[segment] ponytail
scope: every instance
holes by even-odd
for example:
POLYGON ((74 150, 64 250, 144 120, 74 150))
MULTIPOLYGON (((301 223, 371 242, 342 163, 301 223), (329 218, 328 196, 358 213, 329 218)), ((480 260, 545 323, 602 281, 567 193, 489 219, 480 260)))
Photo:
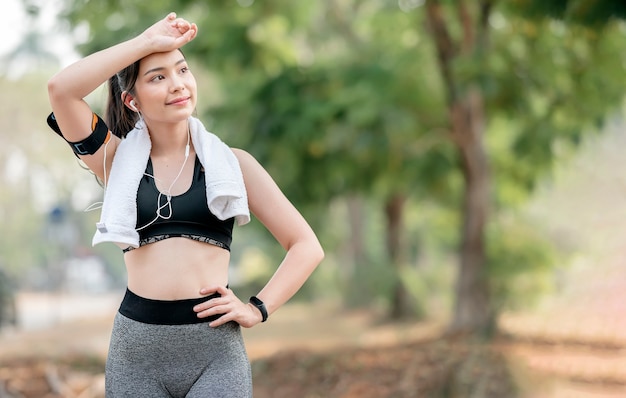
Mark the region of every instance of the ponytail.
POLYGON ((110 78, 108 82, 108 98, 105 116, 105 120, 112 133, 118 137, 123 138, 134 128, 136 123, 139 119, 138 113, 132 111, 125 106, 122 96, 123 92, 133 94, 139 70, 139 61, 137 61, 110 78))

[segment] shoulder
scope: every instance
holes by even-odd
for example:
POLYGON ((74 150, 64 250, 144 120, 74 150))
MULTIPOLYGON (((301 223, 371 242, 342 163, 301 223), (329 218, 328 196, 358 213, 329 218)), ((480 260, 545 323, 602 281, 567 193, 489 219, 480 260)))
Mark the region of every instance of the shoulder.
POLYGON ((245 184, 249 193, 254 192, 262 192, 266 195, 268 189, 275 189, 275 183, 272 178, 266 170, 257 160, 253 155, 243 149, 231 148, 237 159, 244 179, 245 184))
POLYGON ((231 150, 240 161, 243 159, 248 158, 253 158, 253 157, 250 153, 243 149, 230 147, 231 150))
POLYGON ((263 167, 259 163, 254 156, 245 150, 238 148, 231 148, 231 150, 237 159, 243 172, 247 169, 252 168, 263 167))

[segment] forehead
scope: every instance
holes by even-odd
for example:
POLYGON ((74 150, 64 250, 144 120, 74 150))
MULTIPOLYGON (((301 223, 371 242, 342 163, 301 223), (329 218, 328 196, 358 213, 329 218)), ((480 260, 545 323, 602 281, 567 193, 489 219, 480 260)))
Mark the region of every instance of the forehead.
POLYGON ((184 60, 183 54, 178 50, 174 50, 169 52, 155 53, 149 55, 143 58, 140 63, 139 70, 139 74, 141 75, 153 69, 160 68, 167 68, 175 66, 179 61, 184 60))

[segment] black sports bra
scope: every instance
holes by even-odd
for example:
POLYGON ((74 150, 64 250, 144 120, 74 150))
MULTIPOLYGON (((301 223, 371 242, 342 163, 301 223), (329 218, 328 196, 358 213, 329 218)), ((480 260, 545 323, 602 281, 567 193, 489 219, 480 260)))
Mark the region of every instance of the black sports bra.
MULTIPOLYGON (((167 199, 166 195, 161 195, 159 204, 159 191, 152 176, 153 170, 151 159, 149 159, 144 175, 140 182, 137 195, 137 227, 139 235, 139 247, 173 237, 183 237, 211 244, 229 250, 232 240, 233 218, 222 221, 210 212, 207 204, 204 169, 196 156, 194 167, 194 173, 191 186, 185 193, 171 197, 171 218, 162 218, 170 216, 169 207, 165 206, 161 211, 161 217, 157 217, 157 208, 166 204, 167 199)), ((134 248, 128 248, 123 251, 126 252, 134 248)))

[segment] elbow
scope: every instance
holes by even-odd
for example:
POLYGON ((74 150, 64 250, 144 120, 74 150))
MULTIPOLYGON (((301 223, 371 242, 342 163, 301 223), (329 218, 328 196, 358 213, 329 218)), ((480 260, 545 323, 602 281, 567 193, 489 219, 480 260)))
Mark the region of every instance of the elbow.
POLYGON ((316 264, 317 264, 321 263, 324 259, 325 257, 325 253, 323 248, 319 242, 318 241, 316 246, 317 246, 314 251, 313 255, 316 260, 316 264))
POLYGON ((59 80, 57 76, 56 75, 54 76, 48 80, 47 87, 48 94, 51 104, 55 99, 60 97, 61 86, 59 82, 57 81, 59 80))
POLYGON ((67 100, 67 85, 61 80, 57 74, 48 80, 47 84, 47 88, 49 100, 51 104, 54 108, 54 104, 67 100))
MULTIPOLYGON (((298 247, 297 251, 299 251, 299 256, 304 260, 303 264, 305 264, 311 273, 324 259, 325 253, 320 243, 317 239, 309 239, 309 240, 301 242, 297 245, 292 246, 294 249, 298 247)), ((288 252, 292 249, 287 249, 288 252)))

